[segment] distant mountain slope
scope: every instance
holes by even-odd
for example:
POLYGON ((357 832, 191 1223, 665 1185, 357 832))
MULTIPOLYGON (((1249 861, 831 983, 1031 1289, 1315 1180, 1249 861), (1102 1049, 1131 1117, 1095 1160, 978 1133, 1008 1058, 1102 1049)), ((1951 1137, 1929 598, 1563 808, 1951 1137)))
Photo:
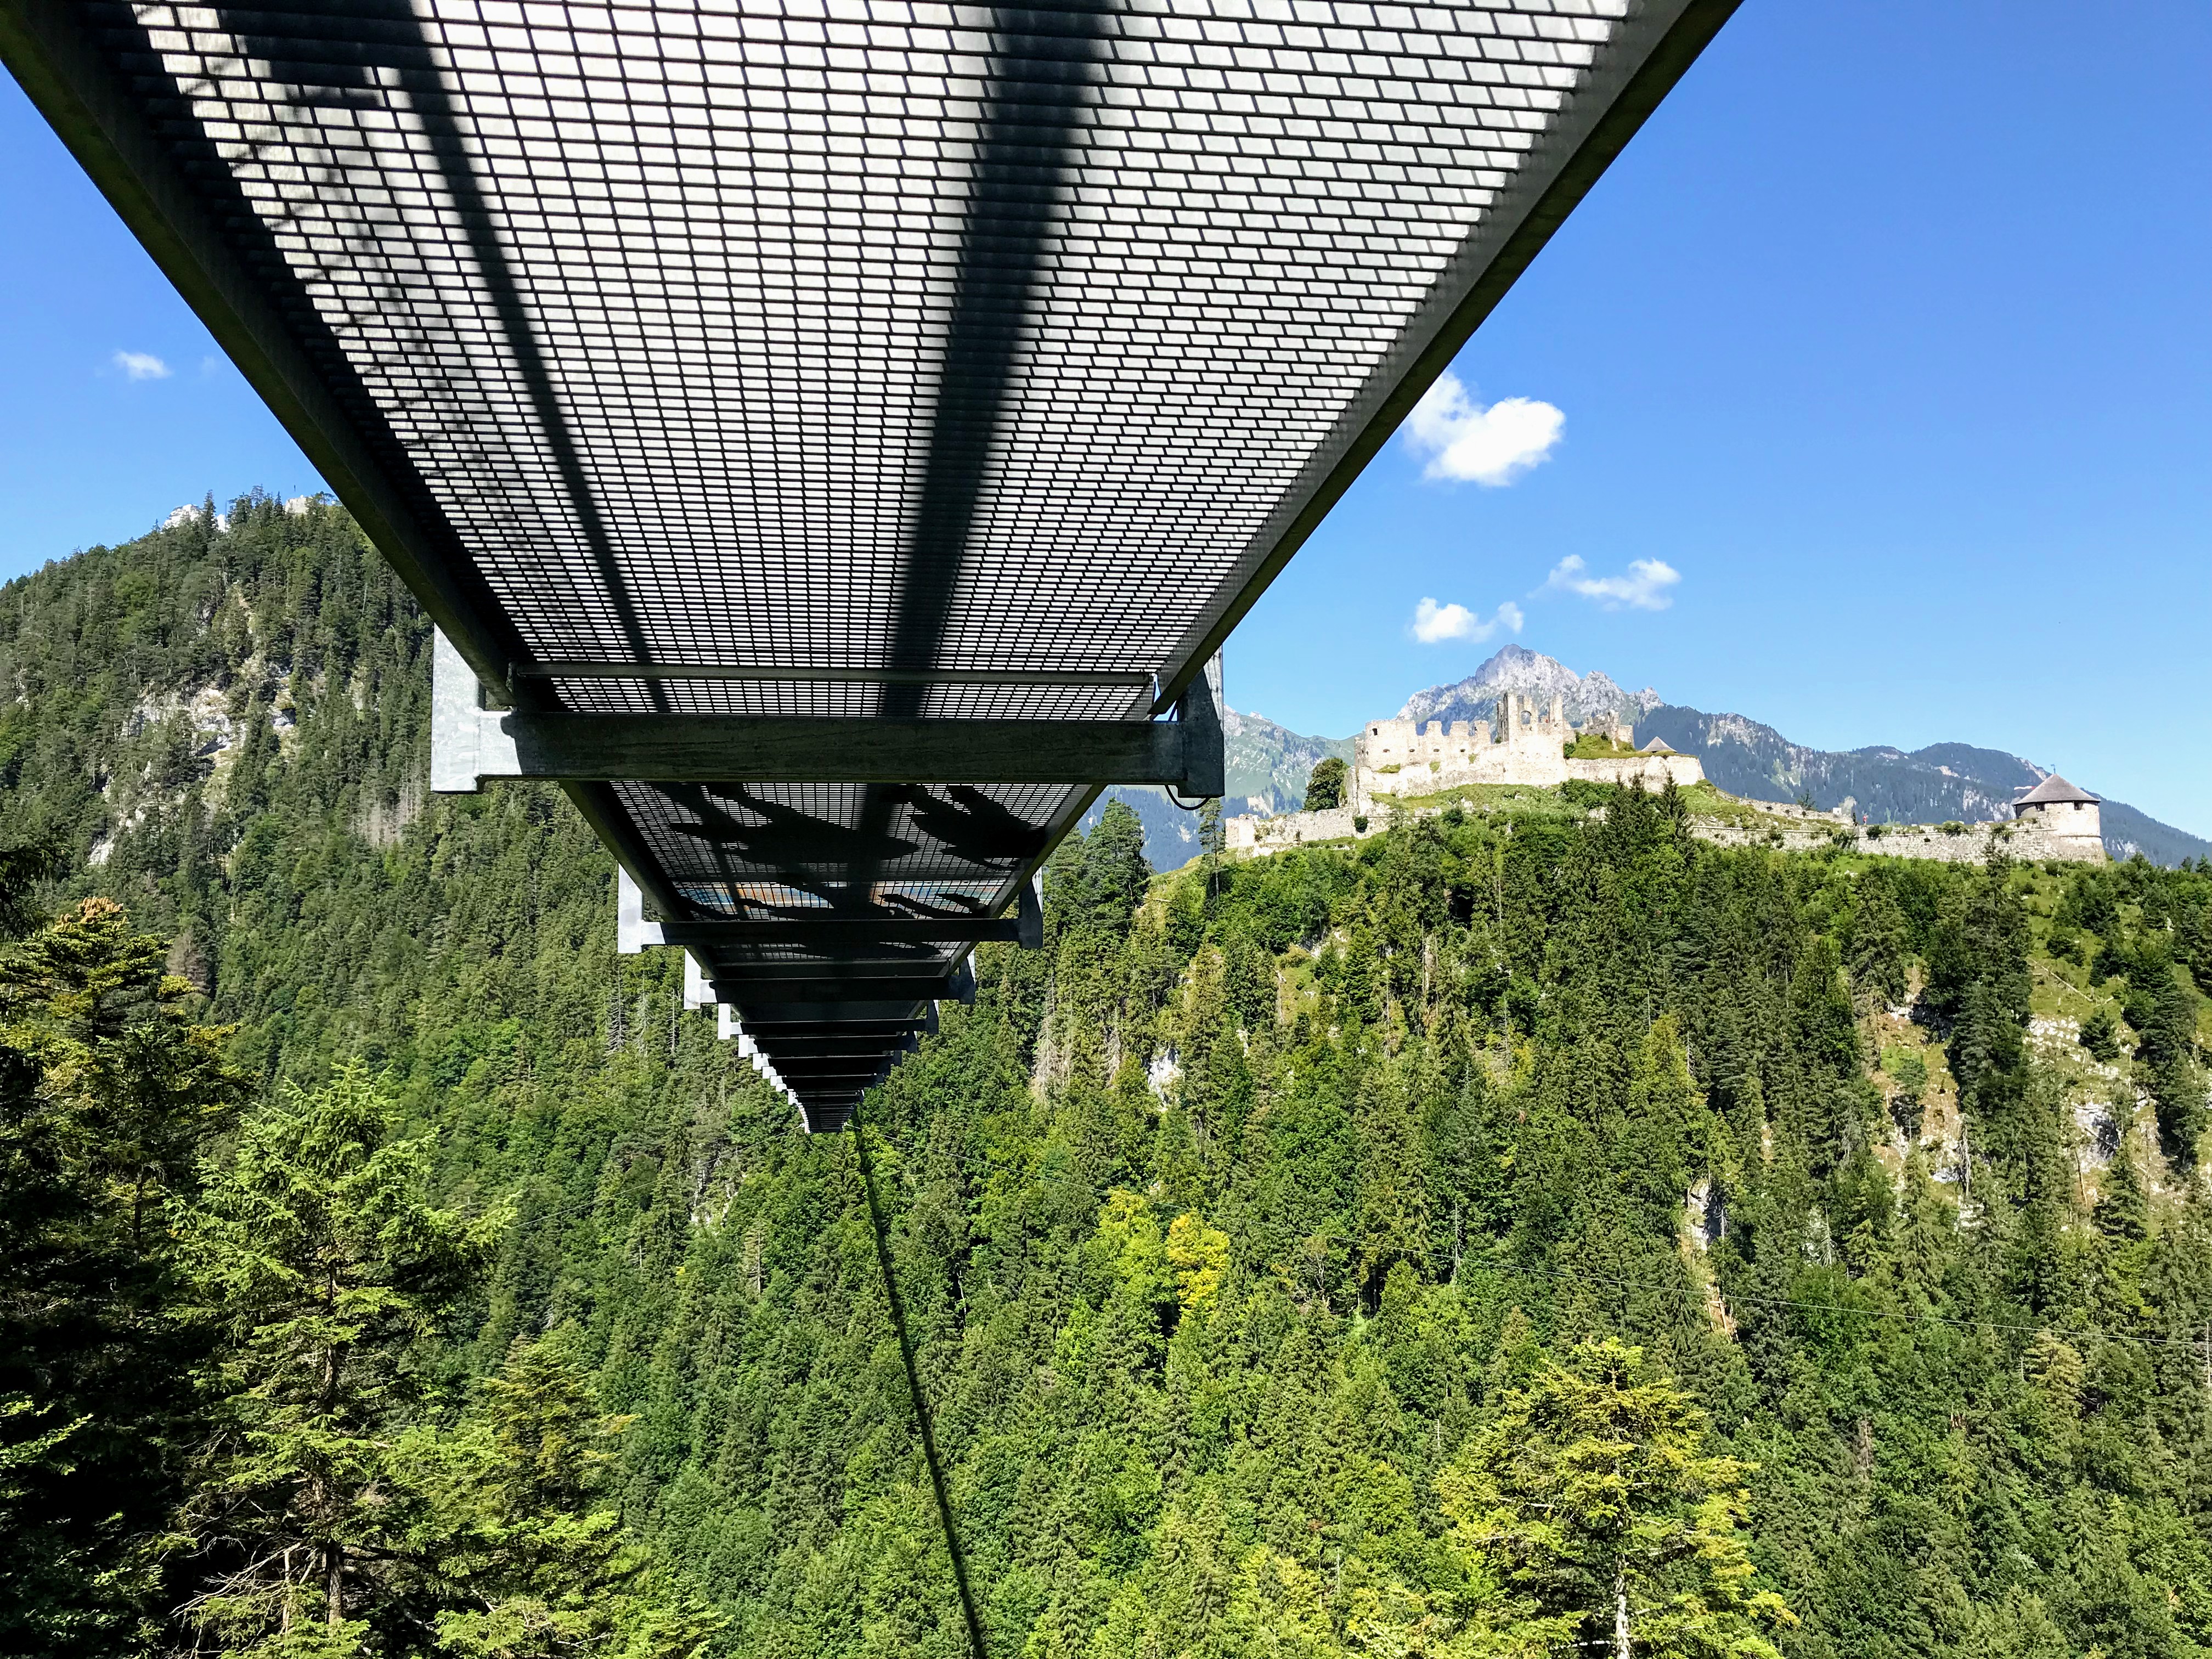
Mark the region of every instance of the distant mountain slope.
MULTIPOLYGON (((1748 799, 1787 801, 1808 794, 1815 806, 1828 810, 1851 798, 1858 811, 1878 822, 1993 822, 2010 817, 2010 802, 2047 775, 2016 755, 1948 742, 1910 752, 1881 745, 1850 751, 1824 751, 1792 743, 1769 726, 1734 714, 1711 714, 1690 708, 1662 704, 1635 724, 1638 744, 1657 738, 1701 758, 1709 778, 1723 790, 1748 799)), ((2153 862, 2170 866, 2212 855, 2212 842, 2160 822, 2122 802, 2106 799, 2102 811, 2106 849, 2117 860, 2141 852, 2153 862)))
POLYGON ((1662 705, 1637 721, 1638 744, 1660 739, 1678 750, 1701 757, 1709 779, 1730 793, 1757 799, 1794 800, 1807 793, 1824 811, 1852 798, 1858 811, 1881 822, 1988 822, 2009 816, 2009 803, 2044 775, 2014 756, 1961 744, 1941 744, 1912 755, 1883 745, 1848 752, 1825 751, 1792 743, 1772 728, 1735 714, 1710 714, 1691 708, 1662 705))
POLYGON ((1229 710, 1224 716, 1227 781, 1224 811, 1273 813, 1299 810, 1313 769, 1322 759, 1332 757, 1349 763, 1352 757, 1352 738, 1334 739, 1298 734, 1262 716, 1229 710))
MULTIPOLYGON (((1353 739, 1312 737, 1295 732, 1263 716, 1224 710, 1227 787, 1224 800, 1224 813, 1267 816, 1300 809, 1313 767, 1327 757, 1351 761, 1353 739)), ((1156 869, 1176 869, 1199 853, 1197 811, 1177 806, 1163 788, 1123 786, 1108 791, 1084 820, 1085 830, 1094 824, 1107 799, 1123 799, 1136 811, 1146 831, 1146 855, 1156 869)))

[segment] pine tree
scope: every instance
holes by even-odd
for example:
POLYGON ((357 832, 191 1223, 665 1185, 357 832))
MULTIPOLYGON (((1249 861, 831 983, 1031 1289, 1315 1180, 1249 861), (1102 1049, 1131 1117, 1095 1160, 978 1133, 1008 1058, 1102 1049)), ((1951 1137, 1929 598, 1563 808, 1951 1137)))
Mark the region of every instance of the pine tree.
POLYGON ((1851 931, 1849 968, 1854 987, 1891 1005, 1903 1002, 1907 989, 1910 957, 1906 919, 1893 896, 1888 881, 1871 871, 1858 884, 1851 931))
POLYGON ((2172 968, 2161 939, 2146 943, 2140 974, 2149 980, 2151 1012, 2143 1026, 2138 1059, 2155 1108, 2162 1144, 2176 1163, 2185 1168, 2193 1165, 2206 1118, 2205 1082, 2195 1057, 2196 996, 2172 968))
POLYGON ((2149 1218, 2148 1197, 2124 1141, 2112 1159, 2094 1207, 2094 1220, 2100 1233, 2116 1243, 2132 1243, 2145 1238, 2148 1234, 2149 1218))
POLYGON ((1454 1545, 1528 1596, 1532 1609, 1518 1638, 1603 1650, 1620 1659, 1639 1653, 1734 1659, 1780 1659, 1768 1632, 1797 1622, 1777 1594, 1758 1587, 1742 1530, 1750 1465, 1705 1453, 1706 1419, 1684 1394, 1647 1366, 1642 1351, 1609 1340, 1580 1346, 1565 1365, 1547 1363, 1529 1385, 1506 1395, 1492 1420, 1437 1477, 1454 1545))
POLYGON ((2118 1021, 2109 1005, 2100 1004, 2081 1024, 2079 1038, 2081 1045, 2092 1059, 2106 1064, 2118 1060, 2120 1051, 2118 1021))
POLYGON ((1354 1232, 1360 1287, 1369 1307, 1375 1306, 1391 1267, 1403 1261, 1423 1273, 1429 1240, 1425 1154, 1419 1115, 1395 1067, 1370 1073, 1360 1095, 1356 1120, 1359 1157, 1354 1232))
POLYGON ((476 1407, 455 1431, 424 1426, 410 1433, 393 1459, 393 1480, 413 1518, 398 1534, 393 1593, 416 1620, 435 1623, 441 1652, 455 1659, 561 1659, 570 1654, 620 1653, 626 1659, 689 1659, 708 1645, 725 1624, 673 1582, 665 1567, 623 1529, 617 1510, 602 1498, 617 1439, 635 1419, 597 1412, 580 1334, 571 1325, 532 1343, 517 1340, 499 1374, 481 1382, 476 1407))
POLYGON ((1144 854, 1143 827, 1134 811, 1122 801, 1110 802, 1085 845, 1085 860, 1093 895, 1093 923, 1113 932, 1126 927, 1135 908, 1143 902, 1152 872, 1144 854))
MULTIPOLYGON (((220 1062, 218 1034, 191 1021, 184 983, 164 974, 162 942, 133 931, 115 903, 88 899, 0 959, 0 1650, 58 1654, 111 1651, 160 1594, 160 1574, 145 1547, 176 1498, 182 1458, 198 1428, 188 1380, 198 1344, 175 1317, 179 1290, 165 1209, 191 1194, 198 1139, 235 1101, 238 1079, 220 1062)), ((0 921, 22 921, 28 906, 16 872, 0 872, 0 921)))
POLYGON ((204 1382, 219 1402, 220 1429, 179 1519, 174 1547, 200 1569, 203 1589, 185 1607, 190 1627, 239 1651, 339 1654, 367 1639, 390 1592, 390 1510, 396 1428, 419 1397, 418 1345, 462 1289, 504 1223, 498 1215, 472 1220, 428 1200, 430 1143, 395 1138, 392 1106, 356 1065, 312 1095, 292 1086, 244 1122, 233 1155, 203 1167, 204 1202, 179 1218, 192 1288, 228 1342, 204 1382))

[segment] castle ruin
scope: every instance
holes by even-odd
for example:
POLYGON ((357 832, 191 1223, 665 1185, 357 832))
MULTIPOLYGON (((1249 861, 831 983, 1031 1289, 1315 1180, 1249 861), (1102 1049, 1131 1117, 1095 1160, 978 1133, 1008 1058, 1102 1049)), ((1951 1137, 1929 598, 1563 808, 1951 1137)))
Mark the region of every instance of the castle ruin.
POLYGON ((1518 692, 1502 691, 1497 699, 1495 721, 1427 722, 1395 719, 1369 722, 1354 741, 1354 762, 1348 769, 1345 805, 1328 811, 1229 818, 1224 825, 1229 847, 1245 849, 1355 835, 1357 820, 1377 817, 1397 801, 1476 785, 1510 785, 1553 789, 1571 780, 1660 789, 1671 781, 1680 787, 1704 781, 1702 763, 1656 742, 1634 751, 1631 729, 1620 724, 1577 731, 1568 720, 1560 697, 1541 710, 1518 692), (1579 736, 1605 736, 1623 754, 1571 760, 1565 752, 1579 736))
MULTIPOLYGON (((1576 780, 1654 790, 1705 782, 1702 762, 1656 740, 1636 750, 1627 726, 1573 727, 1559 697, 1540 710, 1519 693, 1506 691, 1497 697, 1495 721, 1419 722, 1398 718, 1370 722, 1356 738, 1342 806, 1322 811, 1226 818, 1225 842, 1231 849, 1258 851, 1379 832, 1390 809, 1402 801, 1438 796, 1469 785, 1509 785, 1551 789, 1576 780), (1603 736, 1619 753, 1570 759, 1568 747, 1591 735, 1603 736)), ((1859 826, 1850 799, 1830 811, 1760 801, 1751 814, 1692 818, 1691 834, 1721 845, 1805 850, 1850 843, 1870 854, 1949 862, 1982 862, 1997 848, 2016 860, 2104 862, 2100 800, 2054 773, 2013 803, 2013 822, 1997 825, 1874 823, 1859 826)), ((1433 802, 1417 811, 1442 810, 1433 802)))
POLYGON ((1425 730, 1407 719, 1371 721, 1355 741, 1355 762, 1347 781, 1354 811, 1367 813, 1382 799, 1431 794, 1473 784, 1557 787, 1571 779, 1659 789, 1670 781, 1682 787, 1704 781, 1702 764, 1695 757, 1677 754, 1656 742, 1643 750, 1602 757, 1569 760, 1565 750, 1580 736, 1601 735, 1620 749, 1632 750, 1632 734, 1626 726, 1592 726, 1579 732, 1566 718, 1563 699, 1554 696, 1547 709, 1538 709, 1518 692, 1504 691, 1497 699, 1495 728, 1491 721, 1428 723, 1425 730))

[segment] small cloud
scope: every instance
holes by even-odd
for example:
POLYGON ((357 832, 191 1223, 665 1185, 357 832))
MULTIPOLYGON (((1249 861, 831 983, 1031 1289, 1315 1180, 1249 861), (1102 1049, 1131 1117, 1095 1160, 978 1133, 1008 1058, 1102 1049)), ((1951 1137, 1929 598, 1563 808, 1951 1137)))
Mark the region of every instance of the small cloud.
POLYGON ((157 356, 148 353, 119 350, 113 354, 112 362, 132 380, 155 380, 170 377, 172 371, 163 360, 157 356))
POLYGON ((1564 430, 1564 413, 1552 404, 1512 397, 1486 406, 1474 403, 1458 378, 1448 371, 1431 386, 1408 417, 1407 430, 1413 447, 1431 453, 1424 477, 1431 480, 1471 481, 1490 488, 1507 485, 1548 458, 1564 430))
POLYGON ((1418 603, 1410 630, 1419 642, 1432 644, 1451 640, 1486 641, 1502 628, 1517 635, 1523 625, 1524 617, 1518 605, 1510 601, 1502 603, 1490 619, 1483 619, 1458 603, 1440 605, 1432 598, 1425 597, 1418 603))
POLYGON ((1626 574, 1607 577, 1587 576, 1585 561, 1571 554, 1553 568, 1542 591, 1564 591, 1595 600, 1608 611, 1625 607, 1659 611, 1671 605, 1671 590, 1680 580, 1680 573, 1661 560, 1645 559, 1632 560, 1626 574))

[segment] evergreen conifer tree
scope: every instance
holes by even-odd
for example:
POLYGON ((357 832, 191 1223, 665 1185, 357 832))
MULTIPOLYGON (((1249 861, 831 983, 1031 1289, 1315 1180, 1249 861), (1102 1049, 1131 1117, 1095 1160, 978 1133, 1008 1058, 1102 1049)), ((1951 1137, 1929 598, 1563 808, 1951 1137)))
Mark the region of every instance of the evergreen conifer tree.
POLYGON ((2118 1021, 2109 1005, 2100 1004, 2081 1024, 2079 1040, 2081 1046, 2092 1059, 2106 1064, 2117 1060, 2120 1052, 2118 1021))
POLYGON ((185 1609, 190 1628, 238 1652, 339 1656, 368 1643, 392 1594, 392 1502, 398 1429, 423 1405, 420 1344, 495 1241, 503 1218, 470 1218, 429 1200, 429 1143, 397 1138, 392 1106, 356 1065, 312 1094, 291 1085, 243 1123, 234 1153, 204 1166, 202 1204, 181 1216, 187 1269, 201 1305, 228 1342, 204 1379, 221 1419, 173 1545, 200 1573, 203 1587, 185 1609))
POLYGON ((672 1581, 665 1568, 622 1528, 617 1510, 602 1497, 617 1439, 635 1419, 597 1412, 580 1332, 567 1326, 533 1343, 517 1340, 500 1372, 481 1382, 476 1407, 453 1431, 427 1425, 411 1431, 394 1455, 395 1506, 411 1512, 408 1525, 394 1528, 391 1590, 396 1601, 436 1627, 439 1652, 453 1659, 562 1659, 571 1654, 621 1654, 624 1659, 690 1659, 707 1648, 725 1623, 672 1581))
MULTIPOLYGON (((93 897, 0 957, 0 1650, 55 1655, 115 1651, 125 1632, 158 1608, 162 1581, 147 1547, 175 1499, 185 1450, 199 1431, 188 1379, 200 1343, 177 1316, 179 1290, 167 1210, 191 1194, 198 1139, 236 1100, 237 1079, 221 1062, 218 1033, 195 1024, 186 1008, 187 986, 165 974, 161 941, 133 931, 113 902, 93 897)), ((0 870, 0 919, 21 923, 30 906, 22 887, 0 870)))
POLYGON ((1797 1622, 1778 1594, 1758 1586, 1743 1533, 1749 1465, 1705 1453, 1706 1419, 1685 1395, 1647 1365, 1642 1351, 1610 1340, 1578 1346, 1568 1364, 1547 1364, 1526 1387, 1506 1395, 1493 1419, 1437 1478, 1453 1541, 1527 1596, 1528 1609, 1501 1648, 1570 1646, 1629 1659, 1638 1654, 1735 1659, 1780 1659, 1769 1633, 1797 1622))
POLYGON ((1889 1004, 1901 1003, 1905 997, 1910 953, 1905 916, 1893 895, 1889 881, 1871 871, 1859 882, 1852 921, 1849 968, 1854 987, 1889 1004))
POLYGON ((2148 1197, 2124 1141, 2111 1160, 2094 1208, 2094 1219, 2100 1234, 2118 1243, 2132 1243, 2147 1237, 2150 1225, 2148 1197))
POLYGON ((2160 939, 2146 943, 2139 973, 2151 981, 2148 988, 2151 1011, 2143 1025, 2137 1058, 2157 1112, 2161 1140, 2169 1156, 2184 1167, 2192 1166, 2206 1117, 2205 1082, 2196 1058, 2196 997, 2174 970, 2160 939))

